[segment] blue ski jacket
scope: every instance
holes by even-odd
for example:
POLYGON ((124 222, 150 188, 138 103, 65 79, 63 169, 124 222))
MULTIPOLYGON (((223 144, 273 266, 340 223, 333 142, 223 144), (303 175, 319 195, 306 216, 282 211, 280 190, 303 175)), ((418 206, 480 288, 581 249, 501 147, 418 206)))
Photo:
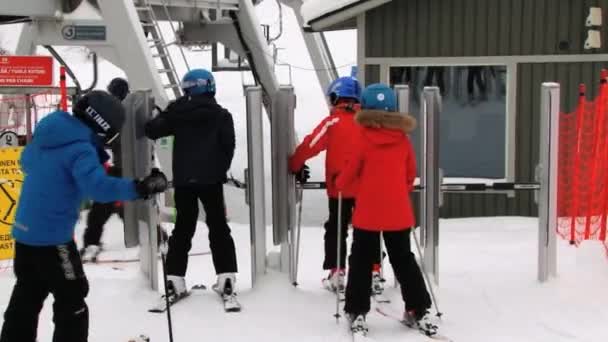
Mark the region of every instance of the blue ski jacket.
POLYGON ((78 219, 81 203, 86 199, 91 199, 97 202, 111 202, 121 200, 134 200, 138 197, 133 180, 111 177, 107 175, 102 165, 106 158, 101 145, 91 129, 67 112, 58 111, 50 114, 40 121, 36 128, 32 141, 25 148, 21 157, 21 166, 24 173, 24 178, 12 234, 16 241, 23 244, 35 246, 49 246, 63 244, 73 240, 75 225, 78 219))

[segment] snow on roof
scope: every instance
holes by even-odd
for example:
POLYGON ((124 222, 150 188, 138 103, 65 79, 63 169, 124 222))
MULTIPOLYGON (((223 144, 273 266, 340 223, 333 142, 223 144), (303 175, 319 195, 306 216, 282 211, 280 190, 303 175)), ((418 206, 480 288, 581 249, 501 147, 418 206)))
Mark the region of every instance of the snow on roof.
POLYGON ((301 13, 304 19, 307 24, 316 19, 333 12, 338 11, 347 7, 355 4, 360 2, 364 2, 367 0, 305 0, 305 1, 301 8, 301 13))

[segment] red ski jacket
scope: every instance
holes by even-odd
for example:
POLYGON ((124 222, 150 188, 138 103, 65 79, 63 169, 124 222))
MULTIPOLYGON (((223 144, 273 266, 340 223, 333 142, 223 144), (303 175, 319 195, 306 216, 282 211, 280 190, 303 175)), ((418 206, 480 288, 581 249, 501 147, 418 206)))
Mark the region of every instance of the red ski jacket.
MULTIPOLYGON (((314 130, 310 135, 306 136, 296 149, 289 161, 289 167, 291 172, 298 172, 307 160, 317 155, 327 149, 325 165, 325 178, 327 185, 327 193, 330 198, 338 198, 338 192, 335 187, 335 179, 344 167, 352 146, 352 140, 359 128, 354 121, 355 114, 361 107, 357 104, 353 106, 346 103, 341 103, 333 108, 329 116, 324 119, 314 130)), ((353 182, 343 189, 343 198, 354 198, 356 194, 357 186, 356 182, 353 182)))
POLYGON ((346 167, 337 179, 336 184, 338 189, 346 189, 354 182, 358 182, 359 185, 352 222, 354 227, 365 230, 374 231, 396 231, 409 229, 416 224, 410 197, 416 175, 416 167, 415 152, 407 134, 415 128, 416 122, 414 118, 406 114, 378 111, 360 111, 356 117, 356 121, 362 126, 353 144, 353 149, 346 167))

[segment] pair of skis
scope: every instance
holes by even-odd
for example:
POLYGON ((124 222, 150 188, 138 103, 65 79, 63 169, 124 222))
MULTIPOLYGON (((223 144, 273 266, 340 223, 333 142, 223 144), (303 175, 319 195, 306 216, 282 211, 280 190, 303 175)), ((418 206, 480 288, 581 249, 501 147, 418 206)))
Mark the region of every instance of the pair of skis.
MULTIPOLYGON (((416 331, 430 340, 437 341, 453 342, 453 340, 441 334, 433 334, 431 335, 413 325, 392 311, 387 305, 391 301, 382 294, 380 297, 372 297, 377 305, 376 306, 375 311, 383 317, 393 320, 412 330, 416 331)), ((373 338, 367 337, 367 329, 354 329, 349 326, 353 342, 376 342, 373 338)))
MULTIPOLYGON (((208 288, 202 284, 198 284, 193 286, 192 286, 190 290, 181 295, 177 296, 169 296, 169 301, 166 300, 165 296, 162 296, 157 304, 148 310, 149 312, 154 313, 163 313, 167 311, 167 305, 172 306, 179 302, 180 302, 189 297, 193 294, 206 290, 208 288)), ((222 300, 223 306, 225 312, 241 312, 242 307, 236 296, 237 295, 233 293, 231 288, 228 293, 221 292, 214 286, 213 290, 219 295, 222 300)))
MULTIPOLYGON (((447 336, 439 334, 428 335, 422 331, 417 328, 412 326, 407 323, 401 318, 391 313, 387 313, 382 310, 377 309, 376 311, 380 313, 383 317, 389 318, 408 328, 417 332, 421 335, 425 337, 430 341, 436 341, 455 342, 447 336)), ((350 331, 353 342, 376 342, 376 340, 368 336, 367 335, 367 331, 360 330, 350 331)))

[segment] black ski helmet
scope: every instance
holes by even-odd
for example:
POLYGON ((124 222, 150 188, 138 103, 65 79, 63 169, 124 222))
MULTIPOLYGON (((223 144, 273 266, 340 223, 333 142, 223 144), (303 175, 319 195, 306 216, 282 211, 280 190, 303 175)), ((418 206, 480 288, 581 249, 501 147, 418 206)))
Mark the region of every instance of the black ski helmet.
POLYGON ((115 78, 111 80, 111 81, 108 85, 107 89, 109 93, 116 97, 121 101, 123 101, 129 93, 130 91, 128 82, 125 79, 121 78, 115 78))
POLYGON ((117 138, 124 123, 126 115, 125 110, 120 101, 116 98, 108 93, 103 91, 96 90, 88 93, 76 102, 73 108, 74 115, 89 127, 101 138, 104 143, 109 144, 117 138))

